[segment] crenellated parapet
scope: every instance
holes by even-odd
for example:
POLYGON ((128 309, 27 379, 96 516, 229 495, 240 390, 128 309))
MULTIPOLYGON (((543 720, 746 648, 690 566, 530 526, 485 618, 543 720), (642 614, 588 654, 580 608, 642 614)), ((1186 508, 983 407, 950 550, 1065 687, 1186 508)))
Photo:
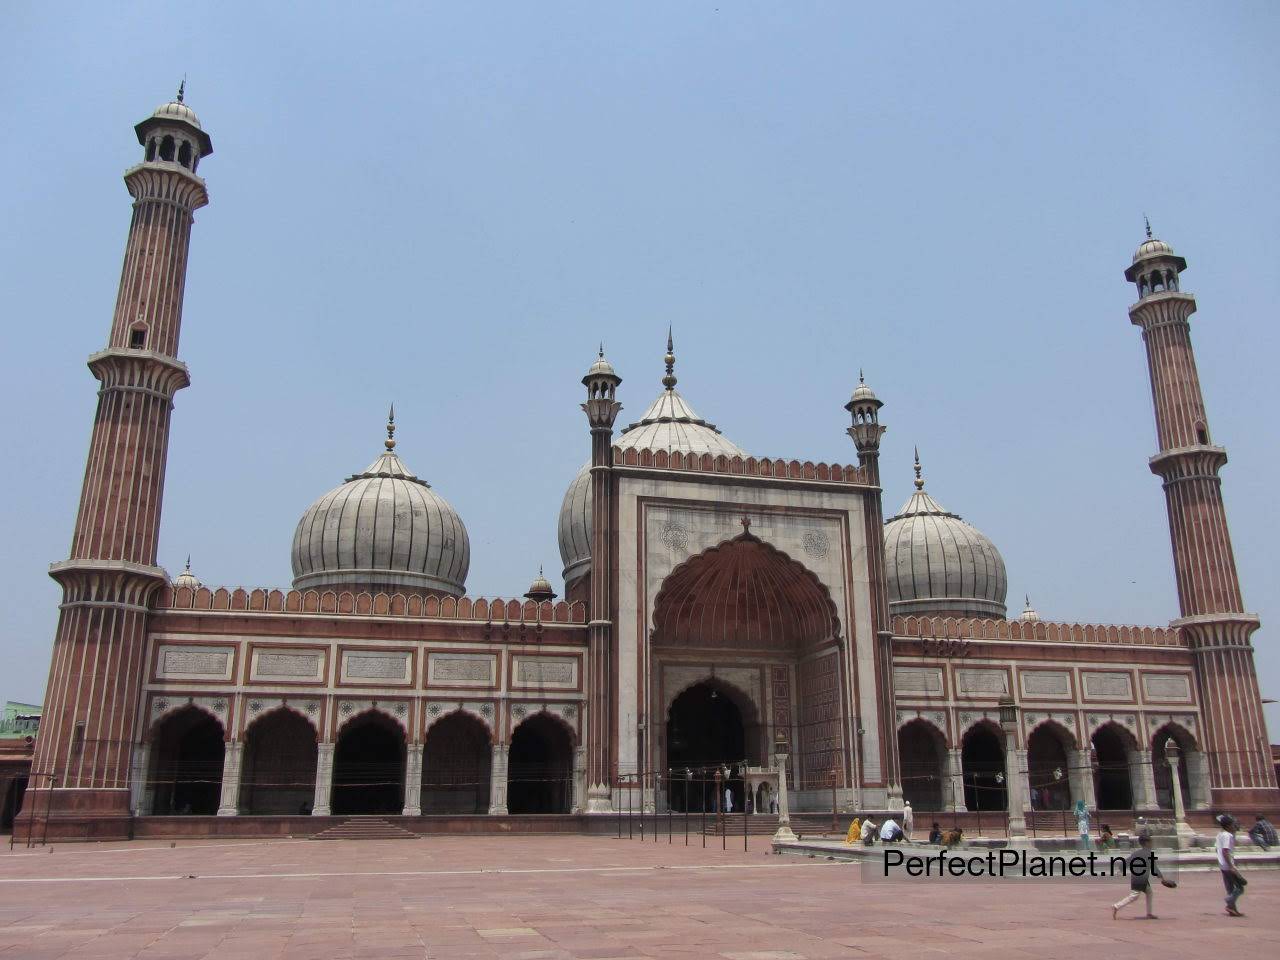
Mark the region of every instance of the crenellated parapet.
POLYGON ((267 614, 331 614, 344 616, 391 617, 519 624, 583 624, 587 623, 586 606, 581 602, 492 599, 427 595, 334 591, 225 588, 167 586, 156 601, 156 612, 175 611, 243 612, 267 614))
POLYGON ((1169 627, 1130 625, 1108 625, 1053 622, 916 616, 896 616, 891 619, 894 636, 932 640, 1017 641, 1074 644, 1111 644, 1186 648, 1188 644, 1180 629, 1169 627))
POLYGON ((616 446, 612 449, 614 466, 635 467, 737 476, 840 483, 867 486, 869 482, 864 469, 853 465, 831 464, 820 462, 790 460, 689 453, 675 451, 623 448, 616 446))

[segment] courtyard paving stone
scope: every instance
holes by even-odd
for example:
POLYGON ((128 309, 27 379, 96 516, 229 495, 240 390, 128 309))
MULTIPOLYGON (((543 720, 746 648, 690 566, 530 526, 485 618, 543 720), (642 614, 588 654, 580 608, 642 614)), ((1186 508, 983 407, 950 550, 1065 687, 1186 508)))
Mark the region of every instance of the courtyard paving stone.
POLYGON ((1280 872, 1253 872, 1241 921, 1224 916, 1217 874, 1182 872, 1179 890, 1157 892, 1158 921, 1110 918, 1110 903, 1124 892, 1124 883, 864 883, 857 865, 769 854, 762 840, 753 837, 751 849, 630 841, 604 837, 528 836, 524 837, 438 837, 419 840, 324 842, 302 841, 76 845, 0 854, 0 959, 155 960, 348 960, 387 957, 493 960, 593 960, 696 957, 729 960, 826 960, 830 958, 1072 958, 1123 954, 1126 958, 1280 954, 1280 872))

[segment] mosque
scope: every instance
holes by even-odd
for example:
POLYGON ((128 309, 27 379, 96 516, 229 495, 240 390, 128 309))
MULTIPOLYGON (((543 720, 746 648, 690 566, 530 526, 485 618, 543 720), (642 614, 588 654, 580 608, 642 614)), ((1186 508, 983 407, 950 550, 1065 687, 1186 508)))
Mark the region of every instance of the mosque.
POLYGON ((617 810, 704 810, 707 770, 721 776, 737 809, 770 810, 782 753, 792 810, 883 810, 910 800, 918 810, 998 812, 1016 834, 1038 815, 1083 801, 1093 810, 1153 812, 1172 807, 1176 788, 1188 810, 1278 808, 1250 638, 1260 621, 1243 606, 1218 475, 1227 453, 1211 439, 1189 335, 1196 299, 1180 288, 1186 261, 1149 232, 1124 272, 1137 294, 1127 313, 1146 345, 1159 445, 1149 467, 1164 483, 1180 608, 1166 625, 1113 626, 1044 621, 1029 605, 1010 618, 1005 564, 995 544, 928 490, 918 455, 911 496, 886 517, 879 465, 882 402, 860 375, 845 406, 853 463, 819 463, 746 451, 695 410, 678 385, 672 339, 652 401, 634 424, 618 424, 622 379, 601 349, 583 375, 584 463, 565 494, 558 525, 565 597, 540 574, 518 597, 468 597, 469 538, 465 521, 397 448, 393 413, 376 457, 302 511, 291 546, 292 589, 207 587, 187 568, 173 580, 156 562, 173 397, 190 382, 177 350, 193 213, 209 201, 199 166, 213 151, 211 138, 181 93, 135 127, 143 155, 123 176, 134 207, 109 341, 87 363, 101 385, 70 556, 49 570, 63 590, 41 730, 19 830, 38 821, 49 838, 316 833, 351 815, 379 815, 413 833, 444 816, 455 830, 527 829, 532 822, 586 825, 617 810))

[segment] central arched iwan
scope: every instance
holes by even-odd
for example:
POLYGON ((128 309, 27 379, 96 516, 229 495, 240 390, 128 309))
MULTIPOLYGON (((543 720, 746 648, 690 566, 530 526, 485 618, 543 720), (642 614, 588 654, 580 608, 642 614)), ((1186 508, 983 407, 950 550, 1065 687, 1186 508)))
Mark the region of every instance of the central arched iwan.
POLYGON ((795 653, 839 639, 840 626, 835 606, 826 587, 804 566, 748 532, 696 555, 674 569, 664 581, 655 601, 653 642, 656 647, 783 651, 795 653))

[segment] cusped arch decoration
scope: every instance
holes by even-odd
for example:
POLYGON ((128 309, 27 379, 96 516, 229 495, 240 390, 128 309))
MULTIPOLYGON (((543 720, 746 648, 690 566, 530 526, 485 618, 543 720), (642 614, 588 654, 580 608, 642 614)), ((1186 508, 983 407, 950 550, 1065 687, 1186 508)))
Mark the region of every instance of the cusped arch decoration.
POLYGON ((431 731, 436 725, 452 716, 461 715, 478 722, 483 726, 491 744, 495 742, 495 731, 491 704, 476 704, 461 702, 445 704, 432 702, 426 706, 421 739, 425 742, 431 731), (489 707, 489 713, 485 713, 485 707, 489 707))
POLYGON ((153 698, 147 728, 147 740, 153 740, 158 729, 167 719, 185 710, 191 710, 209 715, 219 726, 226 738, 229 728, 228 697, 208 697, 159 695, 153 698))
POLYGON ((1005 732, 998 722, 990 717, 984 715, 975 717, 963 728, 957 739, 957 744, 962 748, 971 735, 976 732, 984 730, 992 733, 1002 745, 1006 746, 1005 732))
POLYGON ((1149 749, 1154 749, 1159 744, 1170 738, 1174 739, 1181 750, 1186 751, 1198 752, 1201 748, 1197 738, 1179 719, 1164 719, 1155 730, 1150 739, 1149 749))
POLYGON ((697 686, 707 685, 726 695, 740 711, 745 729, 760 724, 763 714, 762 705, 754 695, 740 686, 709 671, 704 675, 691 679, 665 693, 662 715, 665 721, 676 701, 682 695, 697 686))
POLYGON ((897 732, 901 733, 906 728, 915 724, 923 725, 936 740, 946 749, 951 749, 950 740, 946 731, 936 720, 929 716, 921 713, 912 713, 903 716, 897 726, 897 732))
POLYGON ((1095 736, 1101 731, 1109 727, 1115 730, 1127 748, 1135 750, 1142 749, 1138 736, 1130 725, 1123 722, 1121 718, 1110 716, 1099 716, 1089 718, 1088 738, 1091 745, 1095 736))
POLYGON ((335 730, 335 738, 341 735, 342 731, 353 721, 370 714, 379 714, 394 722, 401 730, 407 742, 410 732, 410 721, 408 704, 402 701, 367 701, 345 700, 339 703, 337 711, 337 724, 335 730))
POLYGON ((321 734, 321 711, 319 702, 315 700, 292 701, 287 698, 252 698, 246 708, 243 736, 247 738, 249 731, 261 721, 282 712, 288 712, 297 715, 309 724, 315 732, 319 741, 321 734))
POLYGON ((562 705, 548 704, 539 704, 530 707, 518 716, 513 711, 511 729, 511 737, 524 724, 540 716, 546 716, 560 726, 568 735, 571 748, 577 749, 580 741, 579 733, 574 722, 564 715, 564 711, 562 705))
POLYGON ((653 637, 655 647, 802 650, 840 639, 840 621, 828 588, 807 567, 747 531, 685 560, 665 578, 654 602, 653 637))
POLYGON ((1037 720, 1026 729, 1026 736, 1028 740, 1038 729, 1049 728, 1066 749, 1079 749, 1079 742, 1076 733, 1057 717, 1051 716, 1046 716, 1037 720))

